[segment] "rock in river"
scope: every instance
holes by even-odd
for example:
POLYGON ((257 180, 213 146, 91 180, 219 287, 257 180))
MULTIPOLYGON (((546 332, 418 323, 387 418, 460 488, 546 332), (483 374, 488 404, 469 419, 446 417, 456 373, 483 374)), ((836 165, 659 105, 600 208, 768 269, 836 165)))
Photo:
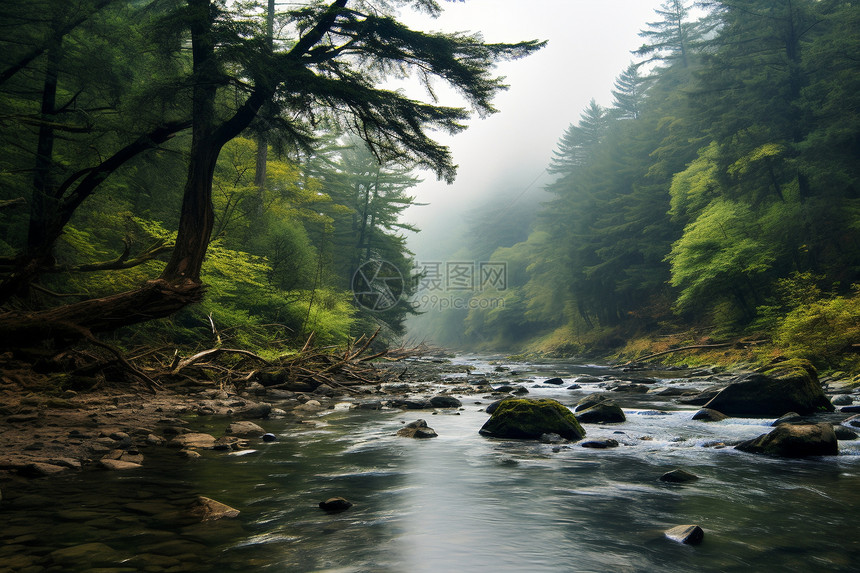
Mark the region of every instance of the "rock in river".
POLYGON ((626 418, 621 408, 614 402, 610 400, 605 400, 583 410, 578 410, 575 416, 580 423, 617 423, 626 421, 626 418))
POLYGON ((584 410, 604 401, 610 400, 608 395, 601 393, 593 393, 583 397, 583 398, 578 401, 574 409, 575 413, 584 410))
POLYGON ((817 424, 782 424, 769 433, 739 444, 736 449, 746 452, 784 457, 800 457, 830 455, 838 455, 838 448, 837 439, 831 423, 819 423, 817 424))
POLYGON ((435 408, 457 408, 463 405, 460 400, 452 396, 442 395, 437 395, 430 398, 430 405, 435 408))
POLYGON ((348 510, 353 504, 342 497, 333 497, 319 503, 320 508, 329 513, 337 513, 348 510))
POLYGON ((682 469, 676 469, 663 474, 659 479, 662 481, 672 483, 683 483, 697 480, 700 478, 692 473, 682 469))
POLYGON ((226 433, 237 437, 246 438, 258 438, 264 434, 265 434, 265 430, 260 426, 255 423, 248 421, 238 421, 230 424, 226 429, 226 433))
POLYGON ((776 417, 791 411, 804 415, 822 411, 833 411, 834 408, 824 393, 814 367, 806 360, 792 359, 780 363, 763 372, 742 375, 712 398, 705 406, 733 417, 776 417))
POLYGON ((427 425, 426 421, 422 419, 419 419, 408 424, 397 432, 398 436, 411 438, 424 439, 437 437, 437 433, 427 425))
POLYGON ((201 521, 212 521, 220 519, 237 517, 240 513, 240 511, 227 505, 207 497, 202 496, 198 496, 194 503, 189 507, 188 513, 195 518, 201 521))
POLYGON ((729 417, 719 411, 708 408, 703 408, 698 411, 692 416, 692 420, 700 420, 706 422, 714 422, 723 420, 729 417))
POLYGON ((692 545, 697 545, 702 542, 704 535, 702 528, 697 525, 680 525, 665 531, 664 533, 667 538, 680 543, 692 545))
POLYGON ((554 433, 568 440, 574 441, 582 439, 586 433, 571 411, 556 400, 548 399, 509 399, 503 401, 496 409, 490 418, 479 431, 481 435, 492 437, 522 439, 539 439, 543 434, 554 433))

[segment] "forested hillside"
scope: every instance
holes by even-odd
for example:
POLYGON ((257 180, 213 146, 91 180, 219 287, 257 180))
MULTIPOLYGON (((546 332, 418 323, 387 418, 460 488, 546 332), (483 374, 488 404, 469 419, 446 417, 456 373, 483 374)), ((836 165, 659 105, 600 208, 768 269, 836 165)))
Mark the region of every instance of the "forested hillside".
MULTIPOLYGON (((507 283, 503 289, 484 289, 459 309, 425 314, 415 324, 440 343, 488 348, 556 350, 571 353, 591 348, 617 352, 636 334, 686 333, 675 342, 698 343, 740 340, 763 342, 771 355, 804 356, 825 367, 851 367, 860 343, 860 295, 856 292, 860 259, 860 7, 855 2, 800 0, 735 0, 698 3, 669 0, 644 28, 631 65, 617 76, 611 103, 592 102, 562 135, 547 168, 557 177, 547 188, 550 197, 534 216, 527 239, 502 240, 488 259, 507 264, 507 283)), ((486 255, 466 246, 457 256, 479 261, 486 255)), ((507 226, 491 212, 485 216, 485 226, 507 226)))
POLYGON ((415 32, 394 18, 400 8, 439 14, 439 4, 422 0, 387 2, 227 2, 219 0, 37 0, 3 2, 0 9, 0 325, 4 347, 55 346, 95 336, 115 336, 119 344, 232 345, 263 350, 299 347, 312 335, 317 344, 337 343, 382 329, 377 341, 396 339, 410 311, 410 254, 404 243, 401 212, 413 202, 414 170, 421 167, 450 182, 456 169, 448 149, 431 138, 432 132, 457 133, 472 114, 494 114, 493 97, 507 86, 491 73, 496 62, 525 56, 541 47, 541 41, 488 45, 478 35, 415 32), (363 264, 383 261, 403 278, 396 297, 370 309, 353 296, 353 281, 363 264), (412 77, 426 85, 426 102, 387 87, 386 80, 412 77), (451 106, 437 100, 429 85, 434 80, 453 87, 462 98, 451 106))

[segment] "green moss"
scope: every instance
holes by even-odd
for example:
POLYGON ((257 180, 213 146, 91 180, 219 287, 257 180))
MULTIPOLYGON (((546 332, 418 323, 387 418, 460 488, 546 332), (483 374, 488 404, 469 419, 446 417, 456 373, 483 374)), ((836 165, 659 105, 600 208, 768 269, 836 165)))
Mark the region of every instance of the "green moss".
POLYGON ((777 379, 792 378, 805 378, 814 381, 818 381, 817 369, 809 360, 801 358, 792 358, 777 363, 773 365, 769 365, 760 369, 762 373, 777 379))
POLYGON ((497 437, 521 439, 538 439, 543 433, 555 433, 569 440, 578 440, 584 437, 586 432, 576 419, 571 411, 556 400, 548 399, 507 399, 501 403, 487 422, 480 430, 480 434, 497 437))

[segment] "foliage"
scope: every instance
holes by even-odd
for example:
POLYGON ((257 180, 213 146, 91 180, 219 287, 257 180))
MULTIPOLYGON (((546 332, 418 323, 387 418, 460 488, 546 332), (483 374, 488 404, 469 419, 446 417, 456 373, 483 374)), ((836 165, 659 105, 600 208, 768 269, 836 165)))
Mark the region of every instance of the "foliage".
MULTIPOLYGON (((507 261, 511 274, 505 308, 471 309, 462 330, 483 342, 500 332, 517 332, 520 344, 594 346, 644 330, 706 332, 721 341, 747 335, 774 340, 771 353, 807 357, 820 365, 833 367, 854 362, 857 341, 857 293, 849 287, 860 279, 860 146, 858 123, 860 69, 853 54, 860 48, 860 7, 851 2, 732 0, 699 2, 707 13, 696 21, 689 1, 665 1, 642 32, 645 44, 634 53, 641 57, 621 72, 613 88, 613 104, 608 110, 592 99, 577 124, 566 127, 548 166, 557 178, 546 187, 551 196, 532 224, 527 239, 498 241, 493 258, 507 261)), ((512 346, 509 333, 498 340, 512 346)))

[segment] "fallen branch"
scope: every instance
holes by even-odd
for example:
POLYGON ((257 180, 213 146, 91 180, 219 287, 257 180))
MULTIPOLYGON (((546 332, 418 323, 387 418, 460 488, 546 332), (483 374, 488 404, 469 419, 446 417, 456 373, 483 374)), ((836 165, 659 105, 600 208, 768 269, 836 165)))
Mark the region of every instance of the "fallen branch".
POLYGON ((268 365, 272 365, 269 361, 250 351, 239 349, 212 348, 198 353, 186 359, 180 361, 171 369, 171 374, 177 374, 183 369, 194 364, 199 361, 207 357, 216 355, 222 353, 227 353, 238 354, 250 357, 260 361, 268 365))
POLYGON ((697 349, 729 347, 737 343, 729 342, 727 343, 691 345, 667 350, 626 362, 623 366, 627 366, 634 362, 645 361, 660 356, 681 351, 697 349))

